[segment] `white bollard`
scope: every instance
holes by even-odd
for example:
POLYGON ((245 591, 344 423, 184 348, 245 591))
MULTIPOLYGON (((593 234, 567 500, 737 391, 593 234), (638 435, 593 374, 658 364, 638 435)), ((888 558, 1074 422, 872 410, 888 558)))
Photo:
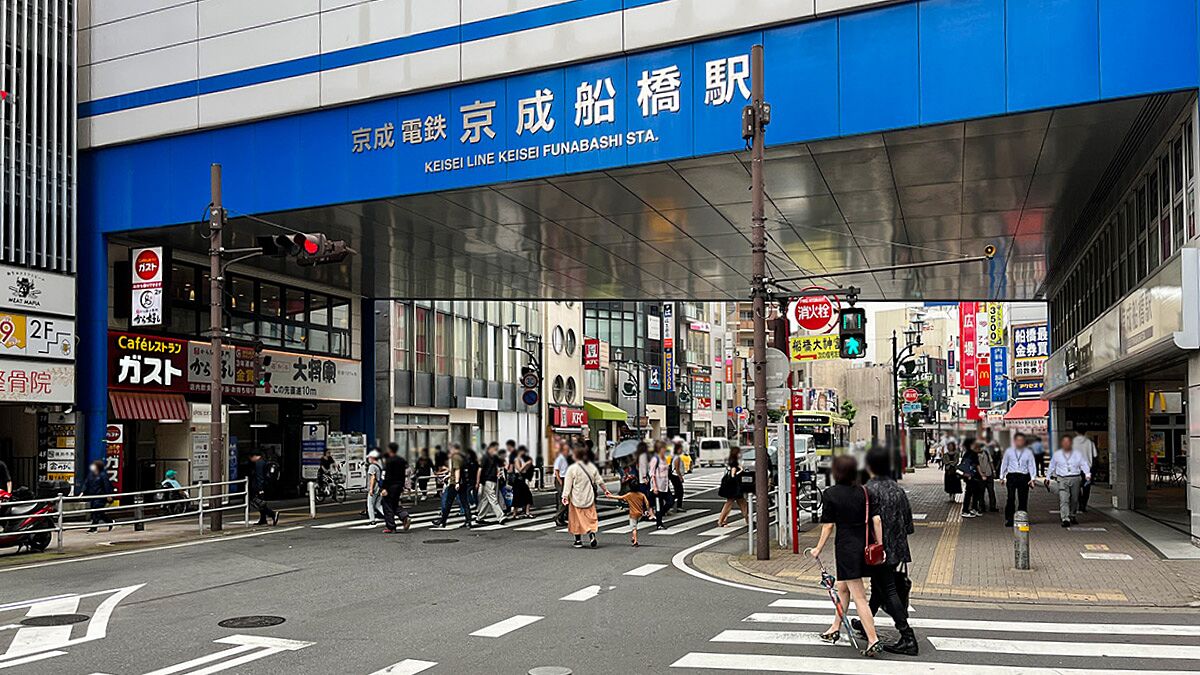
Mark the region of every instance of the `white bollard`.
POLYGON ((310 516, 313 520, 317 517, 316 512, 315 485, 315 481, 311 481, 307 482, 308 490, 310 516))

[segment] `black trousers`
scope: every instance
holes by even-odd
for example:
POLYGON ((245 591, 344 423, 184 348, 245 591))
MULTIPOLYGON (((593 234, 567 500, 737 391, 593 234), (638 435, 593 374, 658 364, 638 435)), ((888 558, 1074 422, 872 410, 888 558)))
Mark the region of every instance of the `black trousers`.
MULTIPOLYGON (((982 492, 987 494, 988 510, 995 511, 997 507, 997 503, 995 489, 995 478, 989 478, 982 481, 982 492)), ((979 511, 983 513, 983 494, 979 494, 979 511)))
POLYGON ((982 483, 979 479, 969 478, 964 480, 964 495, 962 511, 965 513, 972 510, 976 510, 977 500, 981 505, 982 499, 982 483))
MULTIPOLYGON (((465 522, 469 527, 471 523, 471 508, 469 500, 469 492, 465 488, 460 490, 457 485, 449 484, 445 487, 446 495, 440 517, 440 521, 443 525, 447 520, 449 511, 456 499, 465 513, 465 522)), ((386 519, 387 507, 385 501, 385 517, 386 519)))
POLYGON ((1080 511, 1085 512, 1087 511, 1089 496, 1090 498, 1091 486, 1091 481, 1085 481, 1082 486, 1079 502, 1079 507, 1080 511))
POLYGON ((882 607, 893 620, 898 631, 904 632, 909 629, 908 619, 909 587, 907 576, 899 570, 899 565, 883 564, 870 567, 871 593, 869 601, 870 610, 873 616, 882 607))
POLYGON ((1016 510, 1027 511, 1029 488, 1032 477, 1023 473, 1009 473, 1006 478, 1007 492, 1007 498, 1005 508, 1005 518, 1007 522, 1013 521, 1016 510))
POLYGON ((673 502, 673 496, 671 492, 667 491, 661 491, 654 494, 656 503, 655 506, 656 525, 662 525, 664 516, 671 507, 673 502))
POLYGON ((408 512, 400 506, 400 499, 403 488, 403 485, 389 485, 384 487, 387 494, 383 495, 382 500, 383 514, 386 528, 390 530, 397 530, 397 515, 401 521, 408 519, 408 512))
POLYGON ((262 493, 251 499, 251 505, 258 510, 260 516, 258 524, 264 524, 268 521, 273 519, 275 515, 274 510, 269 507, 262 493))
POLYGON ((683 509, 684 489, 684 485, 682 477, 674 474, 670 476, 670 481, 673 489, 675 506, 680 509, 683 509))

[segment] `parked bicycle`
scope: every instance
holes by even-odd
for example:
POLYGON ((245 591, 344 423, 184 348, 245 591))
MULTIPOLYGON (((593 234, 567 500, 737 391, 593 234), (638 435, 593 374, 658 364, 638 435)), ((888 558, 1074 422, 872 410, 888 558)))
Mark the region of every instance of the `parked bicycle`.
POLYGON ((315 491, 315 498, 318 503, 323 503, 327 501, 332 501, 336 503, 345 503, 347 496, 347 492, 345 486, 345 477, 339 474, 328 474, 323 472, 319 475, 315 491))

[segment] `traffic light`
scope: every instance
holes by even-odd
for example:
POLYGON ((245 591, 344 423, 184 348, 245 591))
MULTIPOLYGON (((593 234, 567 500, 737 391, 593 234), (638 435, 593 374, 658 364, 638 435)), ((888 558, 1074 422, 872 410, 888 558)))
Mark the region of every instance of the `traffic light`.
POLYGON ((257 341, 254 346, 255 358, 255 380, 256 388, 261 389, 265 389, 271 380, 271 374, 268 369, 272 362, 272 356, 268 354, 264 354, 264 345, 261 341, 257 341))
POLYGON ((295 257, 298 264, 302 266, 311 266, 341 262, 354 251, 342 240, 330 240, 324 233, 298 233, 291 235, 258 236, 255 241, 264 255, 276 257, 295 257))
POLYGON ((865 309, 851 307, 839 310, 839 333, 840 357, 844 359, 860 359, 865 357, 867 347, 865 309))

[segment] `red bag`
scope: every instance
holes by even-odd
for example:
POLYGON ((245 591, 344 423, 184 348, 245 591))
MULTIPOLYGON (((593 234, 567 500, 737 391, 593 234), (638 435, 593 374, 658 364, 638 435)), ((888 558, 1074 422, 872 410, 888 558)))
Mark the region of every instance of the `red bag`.
POLYGON ((865 519, 865 527, 866 533, 865 540, 867 543, 864 549, 864 557, 866 565, 879 565, 884 563, 886 559, 886 554, 881 543, 869 543, 871 539, 871 534, 869 506, 869 493, 864 485, 865 507, 866 514, 865 519))

